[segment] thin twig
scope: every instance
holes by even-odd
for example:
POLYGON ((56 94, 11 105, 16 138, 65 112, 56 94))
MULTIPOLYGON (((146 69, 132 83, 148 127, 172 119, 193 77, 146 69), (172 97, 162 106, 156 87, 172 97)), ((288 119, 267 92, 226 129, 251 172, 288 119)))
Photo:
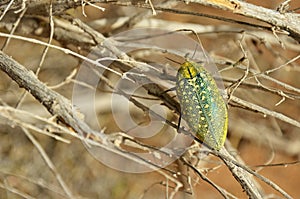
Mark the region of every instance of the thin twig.
POLYGON ((74 198, 74 197, 69 187, 67 186, 59 172, 57 170, 55 166, 47 154, 44 150, 42 146, 40 144, 34 137, 26 128, 22 127, 21 127, 23 131, 38 151, 44 160, 47 165, 53 173, 55 176, 58 182, 66 194, 69 198, 74 198))
POLYGON ((10 1, 5 8, 1 16, 0 17, 0 22, 9 10, 14 2, 14 0, 10 0, 10 1))
MULTIPOLYGON (((212 151, 207 151, 210 153, 215 155, 219 157, 223 160, 225 164, 227 164, 229 163, 230 168, 233 169, 232 172, 235 172, 234 168, 236 166, 248 172, 248 173, 253 175, 264 182, 270 186, 275 190, 282 194, 282 195, 288 199, 292 199, 292 197, 287 193, 283 190, 276 184, 270 180, 261 175, 254 171, 253 171, 246 166, 234 160, 231 156, 228 155, 228 151, 227 151, 224 153, 223 154, 224 150, 222 149, 223 150, 222 152, 212 151), (234 164, 235 166, 231 165, 234 164)), ((244 172, 242 171, 238 170, 240 171, 238 172, 244 172)), ((238 178, 238 176, 234 176, 236 177, 238 178)), ((235 175, 239 173, 234 174, 235 175)), ((247 179, 248 178, 244 179, 247 180, 247 179)), ((240 179, 236 179, 238 180, 240 179)))
POLYGON ((229 198, 223 188, 222 188, 216 184, 204 175, 195 167, 191 164, 183 157, 182 156, 182 161, 186 164, 195 172, 205 181, 216 189, 225 199, 229 199, 229 198))
POLYGON ((273 111, 271 111, 258 105, 257 105, 234 96, 232 96, 231 99, 231 101, 255 111, 257 111, 266 115, 272 116, 283 121, 300 128, 300 122, 290 118, 280 113, 273 111))
MULTIPOLYGON (((20 23, 20 22, 24 16, 24 13, 25 15, 27 9, 25 8, 20 14, 15 22, 12 27, 11 32, 10 30, 10 35, 13 35, 18 27, 18 26, 20 23)), ((11 39, 12 38, 8 37, 3 45, 1 50, 4 51, 5 51, 5 50, 9 43, 11 39)), ((1 18, 0 20, 1 22, 1 18)))
POLYGON ((81 59, 95 65, 103 68, 122 77, 122 74, 107 67, 94 60, 92 60, 84 56, 73 51, 69 49, 63 48, 55 45, 49 44, 45 42, 40 41, 40 40, 24 37, 23 36, 11 35, 4 33, 0 32, 0 37, 3 37, 12 38, 29 42, 37 44, 44 46, 48 46, 54 49, 59 50, 65 53, 65 54, 69 54, 81 59))
POLYGON ((0 188, 1 188, 8 191, 9 192, 14 193, 14 194, 22 197, 28 199, 36 199, 35 197, 31 196, 27 193, 23 192, 22 191, 17 189, 13 187, 8 185, 9 184, 4 184, 0 183, 0 188))

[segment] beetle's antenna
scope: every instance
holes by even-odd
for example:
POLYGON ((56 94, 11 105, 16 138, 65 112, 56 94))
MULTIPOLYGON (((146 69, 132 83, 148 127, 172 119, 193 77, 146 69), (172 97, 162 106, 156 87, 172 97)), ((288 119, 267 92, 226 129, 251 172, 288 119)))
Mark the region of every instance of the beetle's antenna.
POLYGON ((196 31, 192 29, 180 29, 176 31, 183 31, 192 32, 196 37, 198 41, 198 45, 196 45, 195 50, 192 57, 194 57, 197 51, 198 46, 200 46, 201 49, 204 55, 207 62, 209 62, 209 58, 208 58, 207 54, 206 54, 200 39, 196 31))
POLYGON ((167 60, 171 61, 177 64, 181 65, 182 63, 176 61, 170 58, 166 57, 164 58, 169 59, 167 60))

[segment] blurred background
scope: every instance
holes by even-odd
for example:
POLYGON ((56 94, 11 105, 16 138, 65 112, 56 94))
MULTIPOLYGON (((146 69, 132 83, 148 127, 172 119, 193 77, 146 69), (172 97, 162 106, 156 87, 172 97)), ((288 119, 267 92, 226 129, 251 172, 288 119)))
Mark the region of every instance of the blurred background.
MULTIPOLYGON (((299 161, 300 143, 300 82, 299 57, 300 47, 298 42, 281 31, 270 31, 262 27, 272 27, 266 23, 217 8, 191 3, 187 4, 175 1, 129 1, 99 3, 92 6, 87 1, 85 6, 75 6, 53 15, 54 28, 52 44, 69 49, 83 56, 89 56, 95 40, 88 34, 70 22, 73 19, 79 19, 93 29, 108 37, 118 33, 138 28, 157 28, 173 31, 184 29, 192 29, 196 32, 204 48, 219 71, 227 96, 224 100, 228 103, 229 125, 226 147, 234 153, 240 156, 247 166, 274 182, 294 198, 299 197, 300 169, 299 161), (209 15, 205 17, 157 10, 154 16, 150 6, 148 9, 132 5, 128 2, 144 5, 164 6, 178 10, 209 15), (246 101, 252 108, 239 103, 236 98, 246 101), (253 108, 253 104, 263 108, 266 112, 253 108), (282 121, 282 115, 295 122, 282 121), (208 16, 218 16, 215 20, 208 16), (228 22, 227 18, 236 20, 228 22)), ((75 198, 166 198, 172 188, 166 189, 167 179, 157 171, 135 174, 115 170, 104 164, 89 152, 83 142, 75 136, 67 132, 59 131, 40 118, 52 121, 58 125, 64 125, 58 121, 33 97, 7 76, 4 72, 0 72, 0 100, 1 104, 0 129, 0 198, 68 198, 57 178, 58 173, 75 198), (37 146, 41 147, 55 166, 54 171, 49 168, 37 146), (26 128, 39 144, 34 144, 22 128, 26 128), (66 140, 58 140, 53 136, 58 136, 66 140), (39 131, 28 126, 35 126, 39 131)), ((77 73, 84 60, 50 47, 44 59, 45 46, 32 42, 15 39, 9 40, 1 34, 0 43, 3 51, 27 68, 37 74, 39 80, 43 82, 50 88, 71 100, 77 73)), ((13 34, 35 39, 48 43, 50 35, 49 16, 44 13, 34 13, 34 9, 20 10, 16 1, 7 13, 2 12, 0 23, 1 33, 9 33, 14 30, 13 34)), ((107 135, 120 132, 128 133, 133 129, 129 126, 124 131, 115 120, 111 104, 113 89, 102 81, 95 88, 95 106, 96 118, 85 118, 92 128, 98 128, 98 123, 107 135)), ((185 59, 183 53, 181 57, 168 55, 161 52, 143 51, 136 51, 128 54, 135 59, 153 65, 157 64, 160 71, 164 71, 169 79, 162 79, 156 74, 148 76, 165 90, 175 87, 174 77, 180 65, 165 58, 167 57, 181 63, 185 59)), ((214 157, 210 157, 201 161, 197 166, 205 176, 231 194, 228 198, 248 198, 243 189, 221 161, 214 157)), ((169 168, 175 171, 184 172, 190 177, 190 184, 186 178, 181 179, 186 186, 176 194, 174 198, 223 198, 215 188, 203 180, 179 161, 175 161, 169 168)), ((135 91, 136 99, 148 106, 155 104, 161 109, 166 111, 165 117, 176 125, 179 116, 175 109, 166 106, 163 101, 142 87, 135 91)), ((153 138, 138 140, 153 146, 161 146, 165 144, 177 134, 176 129, 166 124, 153 138)), ((134 104, 130 103, 130 117, 139 125, 147 125, 152 118, 134 104)), ((283 1, 279 0, 260 1, 248 0, 247 3, 266 8, 276 10, 283 1)), ((279 193, 261 181, 257 180, 266 198, 282 198, 279 193)), ((300 14, 300 1, 291 0, 286 12, 300 14)), ((121 78, 115 74, 105 70, 104 75, 115 87, 121 78)), ((177 33, 186 35, 198 43, 198 39, 193 32, 185 31, 177 33)), ((110 67, 119 72, 125 72, 113 62, 110 67)), ((121 118, 124 111, 121 105, 116 109, 121 118)), ((177 102, 176 92, 170 91, 170 96, 177 102)), ((9 5, 8 1, 1 3, 2 8, 9 5)), ((175 46, 179 45, 181 41, 174 41, 175 46)))

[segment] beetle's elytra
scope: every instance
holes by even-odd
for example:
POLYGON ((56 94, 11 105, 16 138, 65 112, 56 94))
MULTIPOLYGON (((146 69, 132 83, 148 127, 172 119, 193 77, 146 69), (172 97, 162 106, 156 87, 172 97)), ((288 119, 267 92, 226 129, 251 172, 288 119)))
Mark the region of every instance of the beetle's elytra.
POLYGON ((223 146, 227 135, 228 117, 227 109, 224 101, 220 93, 215 81, 208 71, 200 64, 188 61, 182 64, 177 73, 176 91, 181 107, 182 118, 186 121, 197 138, 212 148, 218 150, 223 146))

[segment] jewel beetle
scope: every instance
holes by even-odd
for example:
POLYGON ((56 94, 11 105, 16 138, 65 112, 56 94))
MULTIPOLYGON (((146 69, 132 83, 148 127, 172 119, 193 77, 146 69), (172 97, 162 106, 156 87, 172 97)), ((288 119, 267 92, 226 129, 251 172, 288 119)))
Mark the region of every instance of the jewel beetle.
POLYGON ((228 118, 227 107, 214 79, 208 71, 201 64, 189 61, 185 61, 178 70, 176 78, 176 90, 181 108, 181 117, 185 120, 195 136, 202 142, 213 149, 217 150, 221 149, 224 144, 226 138, 228 125, 228 118))

